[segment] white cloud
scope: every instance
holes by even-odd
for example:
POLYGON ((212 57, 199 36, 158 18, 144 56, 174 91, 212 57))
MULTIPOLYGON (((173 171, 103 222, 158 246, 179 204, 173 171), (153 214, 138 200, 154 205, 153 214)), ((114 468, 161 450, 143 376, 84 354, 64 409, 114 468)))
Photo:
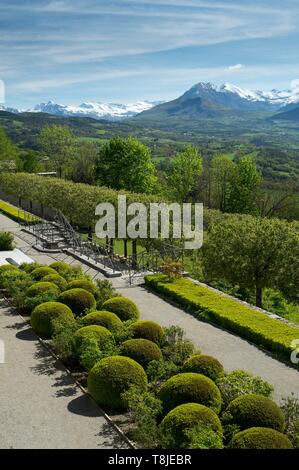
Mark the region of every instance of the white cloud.
POLYGON ((231 71, 241 70, 240 69, 244 68, 244 65, 243 65, 239 63, 239 64, 232 65, 227 68, 231 71))
POLYGON ((299 88, 299 79, 295 79, 291 81, 291 87, 292 89, 296 89, 299 88))

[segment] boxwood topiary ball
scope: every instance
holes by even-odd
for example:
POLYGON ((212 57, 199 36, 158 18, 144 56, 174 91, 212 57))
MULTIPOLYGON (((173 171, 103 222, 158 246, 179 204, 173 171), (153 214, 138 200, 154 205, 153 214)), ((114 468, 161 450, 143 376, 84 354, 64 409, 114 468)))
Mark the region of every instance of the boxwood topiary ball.
POLYGON ((36 297, 43 294, 43 293, 47 293, 52 294, 58 296, 60 291, 56 284, 55 284, 51 282, 37 282, 32 285, 27 289, 26 294, 27 297, 36 297))
POLYGON ((158 361, 163 359, 162 353, 160 349, 157 344, 153 342, 146 339, 131 339, 122 343, 120 351, 122 355, 129 357, 133 359, 144 367, 146 368, 149 363, 150 362, 155 360, 158 361))
POLYGON ((90 279, 82 278, 77 278, 79 279, 75 279, 69 282, 67 288, 70 289, 76 288, 80 288, 92 293, 93 295, 96 291, 96 288, 92 281, 88 280, 90 279))
POLYGON ((34 269, 31 273, 31 275, 33 279, 38 281, 43 279, 46 276, 52 274, 57 274, 55 270, 52 268, 48 266, 44 266, 34 269))
POLYGON ((163 329, 158 323, 152 321, 146 320, 140 320, 135 322, 131 326, 131 330, 134 338, 143 338, 152 341, 158 345, 162 344, 165 336, 163 329))
POLYGON ((194 427, 199 424, 210 426, 215 431, 222 435, 222 427, 219 419, 215 412, 206 406, 196 403, 187 403, 176 407, 165 416, 160 425, 160 427, 162 434, 169 442, 168 448, 182 448, 186 447, 186 438, 185 431, 194 427))
POLYGON ((43 279, 43 282, 51 282, 58 286, 58 288, 62 291, 66 289, 67 287, 67 282, 63 277, 58 274, 48 274, 50 275, 46 275, 43 279))
POLYGON ((31 325, 34 331, 40 336, 47 337, 51 337, 53 332, 52 325, 53 320, 57 319, 65 321, 70 321, 74 319, 73 314, 69 307, 61 303, 57 302, 46 302, 36 307, 31 314, 31 325))
POLYGON ((204 375, 215 381, 223 374, 224 370, 222 364, 215 358, 211 356, 197 354, 197 355, 192 356, 185 362, 183 367, 185 372, 190 372, 199 373, 204 375))
POLYGON ((247 394, 239 397, 232 401, 228 406, 223 416, 223 421, 227 424, 235 424, 240 427, 241 430, 254 427, 263 427, 275 429, 278 431, 283 431, 285 426, 284 416, 281 410, 275 402, 269 398, 254 394, 247 394))
POLYGON ((240 432, 235 434, 230 444, 230 448, 237 449, 290 449, 294 447, 291 442, 287 436, 273 429, 261 427, 253 427, 240 432))
POLYGON ((103 359, 97 363, 94 366, 89 373, 88 378, 88 391, 93 398, 98 404, 108 406, 112 408, 121 409, 125 408, 126 406, 121 397, 122 393, 126 391, 133 386, 138 387, 142 393, 147 389, 147 376, 142 366, 135 361, 133 359, 121 356, 112 356, 103 359))
POLYGON ((118 316, 111 312, 105 311, 95 311, 83 317, 82 318, 82 323, 85 325, 97 325, 102 326, 113 332, 114 332, 121 328, 123 324, 121 320, 120 320, 118 316))
POLYGON ((59 274, 62 276, 63 276, 68 273, 72 270, 72 267, 68 264, 64 262, 58 261, 51 263, 50 266, 53 269, 59 274))
POLYGON ((212 409, 217 413, 221 410, 221 395, 219 389, 211 379, 200 374, 192 373, 180 373, 167 380, 161 387, 158 392, 158 396, 162 402, 164 411, 167 412, 179 405, 185 403, 196 403, 204 405, 212 409))
POLYGON ((107 310, 112 312, 116 314, 122 321, 133 320, 138 320, 140 315, 139 311, 137 307, 134 302, 127 298, 123 297, 114 297, 104 302, 103 307, 102 305, 103 310, 107 310))
POLYGON ((61 302, 69 306, 73 312, 75 316, 79 316, 83 314, 86 310, 95 309, 96 303, 94 296, 89 292, 80 288, 76 288, 65 291, 61 293, 58 299, 61 302))
POLYGON ((77 330, 74 335, 76 352, 77 351, 79 354, 81 345, 83 340, 89 338, 94 338, 97 342, 100 349, 104 348, 109 342, 113 342, 114 340, 113 336, 110 331, 106 328, 98 325, 88 325, 90 326, 85 326, 77 330))

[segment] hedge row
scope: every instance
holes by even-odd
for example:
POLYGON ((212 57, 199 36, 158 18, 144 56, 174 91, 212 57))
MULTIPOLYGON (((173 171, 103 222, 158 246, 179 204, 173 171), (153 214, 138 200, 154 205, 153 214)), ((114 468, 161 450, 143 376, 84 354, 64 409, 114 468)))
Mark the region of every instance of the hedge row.
POLYGON ((291 345, 292 341, 298 339, 299 335, 299 329, 275 319, 269 317, 265 314, 261 312, 246 306, 233 299, 229 298, 202 286, 198 285, 187 279, 179 279, 173 283, 167 282, 165 276, 161 275, 150 275, 145 278, 145 282, 148 287, 174 301, 193 314, 198 317, 219 325, 258 345, 262 346, 269 351, 283 356, 289 361, 292 350, 291 345))
POLYGON ((20 211, 15 207, 3 201, 0 201, 0 212, 8 216, 12 219, 22 224, 29 221, 32 222, 36 222, 36 223, 40 220, 39 218, 28 213, 26 213, 26 217, 24 217, 24 215, 23 211, 20 211))

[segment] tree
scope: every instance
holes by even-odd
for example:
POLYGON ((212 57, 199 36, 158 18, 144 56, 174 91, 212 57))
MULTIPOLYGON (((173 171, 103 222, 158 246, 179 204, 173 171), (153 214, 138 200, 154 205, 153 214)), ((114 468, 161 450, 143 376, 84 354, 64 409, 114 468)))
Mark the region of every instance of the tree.
POLYGON ((68 127, 59 125, 51 125, 43 128, 40 134, 40 142, 43 150, 53 163, 59 177, 62 177, 64 172, 67 168, 74 154, 74 137, 72 133, 68 127))
POLYGON ((100 150, 99 156, 96 167, 96 173, 99 184, 118 190, 126 190, 134 192, 146 193, 150 193, 154 190, 156 182, 155 167, 153 163, 150 150, 147 146, 139 142, 136 138, 130 137, 126 139, 118 137, 112 139, 105 145, 100 150))
POLYGON ((71 179, 75 182, 90 184, 95 184, 96 179, 96 175, 95 173, 96 169, 96 165, 98 157, 98 146, 93 142, 82 142, 77 147, 71 173, 71 179))
POLYGON ((227 211, 232 213, 257 214, 257 192, 261 182, 261 175, 253 158, 249 157, 243 157, 235 166, 230 179, 230 187, 227 205, 227 211))
POLYGON ((40 157, 35 151, 31 150, 28 151, 21 154, 22 170, 25 172, 31 173, 35 173, 39 171, 41 167, 40 158, 40 157))
POLYGON ((230 195, 230 190, 233 177, 235 170, 235 165, 233 161, 228 157, 224 155, 217 155, 212 159, 211 166, 211 193, 212 203, 213 207, 222 211, 223 212, 228 212, 228 202, 230 195))
POLYGON ((0 160, 12 161, 16 161, 18 158, 19 153, 18 149, 12 142, 8 136, 3 128, 0 128, 0 160))
POLYGON ((257 218, 250 216, 227 216, 220 221, 216 222, 211 226, 206 242, 203 247, 204 269, 209 280, 223 279, 242 288, 256 289, 256 305, 262 307, 262 293, 264 288, 274 288, 283 291, 284 295, 294 300, 298 293, 299 261, 299 248, 298 225, 275 219, 257 218))
POLYGON ((170 191, 178 202, 187 202, 194 199, 194 193, 197 188, 200 176, 201 176, 203 168, 202 163, 202 158, 198 150, 191 145, 187 145, 183 151, 179 153, 173 158, 168 177, 168 186, 170 191))

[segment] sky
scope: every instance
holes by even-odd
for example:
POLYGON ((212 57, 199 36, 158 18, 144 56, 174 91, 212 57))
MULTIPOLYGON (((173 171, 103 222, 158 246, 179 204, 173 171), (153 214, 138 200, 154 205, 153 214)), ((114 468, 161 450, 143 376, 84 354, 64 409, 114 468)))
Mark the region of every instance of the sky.
POLYGON ((88 101, 123 103, 130 103, 141 100, 169 100, 179 96, 197 82, 211 82, 219 85, 226 82, 252 89, 288 89, 292 86, 299 86, 299 0, 239 0, 7 0, 0 0, 0 99, 2 90, 1 79, 5 85, 5 105, 27 109, 41 102, 53 101, 65 104, 78 104, 88 101))

